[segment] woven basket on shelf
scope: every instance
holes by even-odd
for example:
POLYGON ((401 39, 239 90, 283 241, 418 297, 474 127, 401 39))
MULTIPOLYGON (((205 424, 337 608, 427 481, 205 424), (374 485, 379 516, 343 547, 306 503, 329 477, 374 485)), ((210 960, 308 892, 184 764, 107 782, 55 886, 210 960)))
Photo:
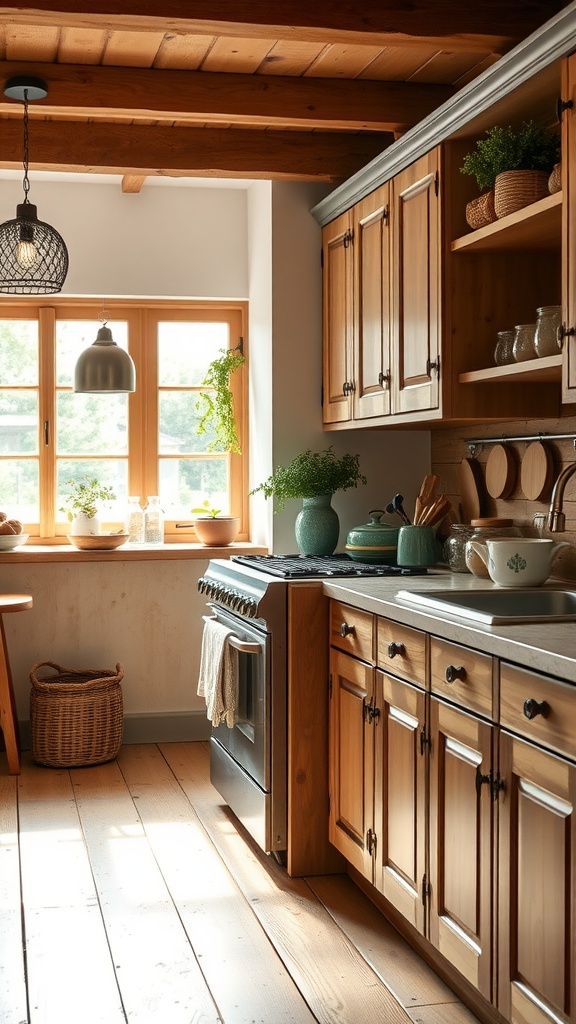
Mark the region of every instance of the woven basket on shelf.
POLYGON ((499 219, 508 215, 549 195, 548 186, 549 175, 545 171, 524 170, 504 171, 496 177, 494 199, 496 214, 499 219))
POLYGON ((85 766, 103 763, 116 757, 121 744, 123 727, 123 699, 120 683, 124 675, 122 665, 116 664, 116 670, 76 670, 66 669, 52 662, 38 662, 31 670, 30 718, 33 759, 41 764, 53 767, 85 766), (56 674, 39 676, 38 671, 46 668, 53 669, 56 674))
POLYGON ((494 206, 494 191, 490 190, 469 202, 466 207, 465 216, 467 224, 473 229, 478 229, 491 223, 496 221, 497 218, 494 206))
POLYGON ((560 191, 562 187, 561 176, 561 164, 557 162, 554 166, 548 180, 548 189, 550 194, 554 194, 560 191))

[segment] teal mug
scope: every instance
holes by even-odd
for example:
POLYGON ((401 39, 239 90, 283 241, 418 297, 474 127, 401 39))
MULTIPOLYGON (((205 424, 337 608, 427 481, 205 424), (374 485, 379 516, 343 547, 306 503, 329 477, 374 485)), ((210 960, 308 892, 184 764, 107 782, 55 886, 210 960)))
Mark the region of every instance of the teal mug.
POLYGON ((434 565, 437 559, 434 533, 432 527, 424 525, 406 525, 400 527, 398 535, 397 550, 397 562, 399 566, 407 567, 422 568, 434 565))

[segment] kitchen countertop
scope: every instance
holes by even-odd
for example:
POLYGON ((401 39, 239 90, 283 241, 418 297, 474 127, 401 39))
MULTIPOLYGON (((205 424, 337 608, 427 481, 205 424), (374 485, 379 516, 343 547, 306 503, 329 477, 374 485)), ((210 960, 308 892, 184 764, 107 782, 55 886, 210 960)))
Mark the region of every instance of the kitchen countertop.
MULTIPOLYGON (((482 590, 499 589, 490 580, 482 580, 471 575, 433 570, 427 576, 401 577, 371 577, 323 581, 324 592, 330 597, 353 606, 391 619, 434 635, 490 654, 533 670, 550 674, 576 684, 576 621, 497 625, 487 625, 463 620, 443 612, 430 612, 399 602, 395 596, 400 590, 425 592, 436 590, 482 590)), ((545 586, 549 588, 576 589, 576 583, 552 579, 545 586)))

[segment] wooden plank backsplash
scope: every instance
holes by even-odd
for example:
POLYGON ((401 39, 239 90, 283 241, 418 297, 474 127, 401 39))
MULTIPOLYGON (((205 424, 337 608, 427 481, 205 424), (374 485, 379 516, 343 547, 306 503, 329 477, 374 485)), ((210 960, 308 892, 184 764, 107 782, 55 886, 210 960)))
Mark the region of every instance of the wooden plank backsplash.
MULTIPOLYGON (((516 461, 517 471, 514 489, 509 498, 495 500, 483 490, 482 511, 483 516, 508 516, 529 535, 537 535, 532 520, 537 512, 548 512, 552 486, 544 501, 533 501, 526 499, 522 492, 520 481, 521 460, 530 442, 513 442, 514 436, 547 435, 576 433, 576 407, 568 406, 570 414, 558 419, 526 420, 433 431, 431 437, 431 456, 432 472, 438 475, 442 482, 441 489, 449 498, 456 510, 460 505, 458 470, 462 459, 472 457, 467 445, 468 438, 508 438, 516 461)), ((561 534, 544 534, 570 543, 571 547, 560 554, 554 563, 553 576, 576 582, 576 473, 567 483, 564 496, 563 509, 566 516, 566 531, 561 534)), ((576 452, 572 439, 546 441, 554 458, 554 483, 563 469, 576 461, 576 452)), ((484 480, 486 465, 492 446, 487 444, 479 447, 476 457, 482 471, 481 476, 484 480)))

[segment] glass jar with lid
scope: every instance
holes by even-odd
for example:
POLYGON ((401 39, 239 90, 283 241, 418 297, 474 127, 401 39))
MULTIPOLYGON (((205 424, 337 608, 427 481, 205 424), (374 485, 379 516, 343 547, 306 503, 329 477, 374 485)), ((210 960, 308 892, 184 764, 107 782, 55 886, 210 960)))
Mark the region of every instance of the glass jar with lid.
POLYGON ((494 355, 496 365, 506 365, 514 362, 513 348, 515 336, 515 330, 504 330, 497 332, 497 342, 494 355))
POLYGON ((558 335, 561 324, 561 306, 545 306, 537 309, 538 320, 537 320, 534 344, 536 352, 538 357, 550 356, 559 354, 561 350, 558 335))
POLYGON ((513 347, 513 353, 514 361, 518 362, 536 358, 536 351, 534 343, 535 338, 536 324, 523 324, 515 326, 515 337, 513 347))
POLYGON ((467 569, 477 577, 488 579, 489 575, 487 567, 479 555, 473 549, 468 541, 472 540, 480 542, 497 537, 506 537, 523 536, 520 528, 516 526, 511 518, 497 517, 471 519, 471 534, 466 542, 465 559, 467 569))
POLYGON ((466 542, 471 538, 473 531, 472 525, 456 523, 451 526, 449 535, 444 544, 443 549, 444 558, 452 572, 457 572, 466 573, 471 571, 466 564, 466 542))

